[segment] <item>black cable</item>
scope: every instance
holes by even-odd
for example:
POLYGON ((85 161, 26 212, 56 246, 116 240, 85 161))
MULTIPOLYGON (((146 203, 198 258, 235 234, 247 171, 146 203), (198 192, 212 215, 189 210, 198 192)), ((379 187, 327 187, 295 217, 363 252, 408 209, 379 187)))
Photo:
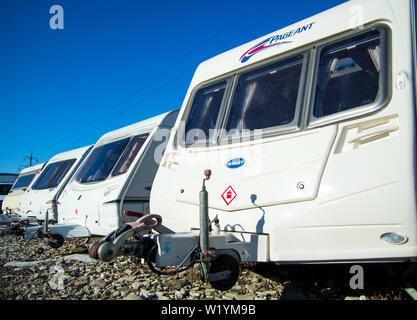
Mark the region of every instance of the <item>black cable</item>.
POLYGON ((199 245, 197 245, 191 249, 191 250, 180 264, 175 269, 168 272, 164 272, 156 269, 152 264, 151 257, 154 252, 159 247, 156 245, 154 245, 147 254, 146 259, 147 264, 150 269, 150 270, 159 275, 171 275, 182 272, 188 269, 193 265, 195 261, 198 256, 198 254, 194 254, 191 261, 189 265, 180 270, 179 270, 185 263, 190 256, 194 253, 198 251, 199 245))

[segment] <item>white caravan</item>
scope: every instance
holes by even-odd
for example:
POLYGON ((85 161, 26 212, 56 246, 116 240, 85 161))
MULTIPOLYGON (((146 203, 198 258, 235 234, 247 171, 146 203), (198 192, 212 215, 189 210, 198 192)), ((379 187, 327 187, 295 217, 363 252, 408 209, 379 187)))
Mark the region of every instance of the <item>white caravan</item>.
POLYGON ((39 174, 46 163, 41 163, 39 164, 22 169, 19 175, 12 188, 4 199, 2 205, 2 209, 3 213, 19 214, 20 210, 19 206, 21 198, 25 192, 30 186, 31 184, 39 174))
POLYGON ((68 151, 57 154, 50 159, 37 178, 21 198, 20 207, 20 213, 23 218, 34 218, 38 221, 43 221, 47 212, 49 220, 56 222, 58 218, 56 202, 57 198, 72 176, 87 155, 93 146, 88 146, 68 151))
POLYGON ((51 226, 51 233, 60 234, 64 237, 87 237, 91 235, 104 235, 126 222, 138 219, 122 215, 125 210, 145 213, 149 212, 149 202, 150 190, 171 129, 176 119, 179 110, 177 109, 105 134, 98 140, 90 154, 80 167, 57 200, 58 210, 58 225, 51 226))
POLYGON ((212 169, 211 179, 206 182, 209 216, 212 222, 217 215, 221 230, 236 232, 224 246, 232 245, 240 239, 256 247, 254 251, 237 250, 242 261, 272 261, 280 263, 404 260, 417 258, 416 161, 416 43, 414 2, 409 0, 368 0, 364 1, 350 1, 217 56, 199 65, 192 80, 152 187, 150 212, 161 216, 163 225, 177 232, 188 232, 199 227, 199 192, 205 169, 212 169))

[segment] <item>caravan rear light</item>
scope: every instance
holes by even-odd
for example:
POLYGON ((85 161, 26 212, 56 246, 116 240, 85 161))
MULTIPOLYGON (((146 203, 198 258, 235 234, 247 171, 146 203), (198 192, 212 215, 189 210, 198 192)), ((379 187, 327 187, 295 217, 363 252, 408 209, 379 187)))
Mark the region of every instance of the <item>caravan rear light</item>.
POLYGON ((381 236, 381 239, 391 244, 402 244, 407 242, 408 240, 408 238, 407 237, 397 233, 391 232, 390 233, 386 233, 381 236))

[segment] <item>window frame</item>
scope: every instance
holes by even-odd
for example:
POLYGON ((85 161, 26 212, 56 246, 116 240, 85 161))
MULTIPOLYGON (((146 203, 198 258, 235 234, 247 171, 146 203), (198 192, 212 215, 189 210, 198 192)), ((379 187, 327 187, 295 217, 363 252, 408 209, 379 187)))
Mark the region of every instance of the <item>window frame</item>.
MULTIPOLYGON (((180 139, 174 141, 179 141, 179 146, 187 148, 191 147, 216 146, 228 144, 231 138, 234 142, 238 136, 240 141, 244 141, 289 133, 300 132, 303 120, 303 110, 307 80, 309 75, 308 73, 310 62, 311 48, 303 48, 287 54, 280 55, 278 58, 275 56, 240 70, 238 72, 234 71, 222 76, 201 83, 194 88, 187 103, 185 111, 182 118, 184 125, 177 133, 180 139), (297 56, 303 56, 302 62, 302 69, 300 75, 300 80, 297 97, 296 108, 293 121, 289 124, 262 129, 257 130, 262 131, 262 135, 251 133, 253 132, 231 135, 224 135, 225 130, 239 77, 244 74, 293 58, 297 56), (197 92, 202 89, 215 85, 224 81, 227 81, 225 93, 214 130, 216 130, 216 134, 209 139, 190 143, 185 141, 185 125, 188 119, 197 92)), ((176 143, 173 147, 177 147, 176 143)))
POLYGON ((234 141, 238 138, 243 141, 277 135, 281 134, 292 133, 300 131, 302 116, 302 110, 305 98, 304 94, 306 87, 306 80, 308 75, 309 57, 310 55, 309 50, 302 50, 288 55, 284 55, 277 59, 276 57, 250 67, 234 73, 234 84, 229 97, 226 110, 218 136, 218 144, 221 145, 228 144, 230 140, 234 141), (291 123, 284 125, 280 125, 272 127, 252 130, 249 132, 239 132, 233 135, 220 134, 226 132, 226 126, 228 122, 235 97, 236 89, 240 78, 246 74, 276 64, 281 63, 294 58, 298 56, 302 56, 301 62, 302 66, 300 74, 296 105, 294 113, 294 118, 291 123), (256 134, 262 130, 262 134, 256 134))
POLYGON ((349 30, 340 34, 288 52, 271 57, 249 66, 203 82, 194 87, 187 102, 185 111, 181 119, 184 126, 176 132, 174 148, 178 146, 185 147, 219 146, 224 145, 300 132, 331 124, 335 124, 376 112, 386 107, 392 96, 392 62, 392 31, 388 25, 381 23, 373 23, 364 27, 360 30, 349 30), (329 46, 366 33, 374 30, 380 30, 381 64, 379 80, 379 89, 376 100, 371 103, 319 118, 315 118, 313 114, 320 57, 322 50, 329 46), (260 129, 261 134, 252 131, 247 133, 231 135, 224 134, 234 98, 239 78, 245 74, 292 58, 299 55, 303 56, 294 120, 290 124, 260 129), (210 139, 189 143, 185 142, 185 125, 188 119, 197 92, 201 89, 211 86, 226 80, 228 81, 215 128, 216 134, 210 139))
POLYGON ((230 74, 224 77, 213 79, 207 82, 204 82, 194 88, 191 94, 187 104, 186 109, 182 118, 183 124, 184 124, 180 131, 180 145, 184 147, 199 147, 203 146, 216 145, 219 133, 218 132, 223 122, 224 114, 229 103, 230 94, 234 85, 234 74, 230 74), (186 125, 190 115, 193 104, 194 104, 195 98, 198 92, 203 89, 218 85, 223 82, 226 82, 225 90, 221 105, 220 106, 218 115, 214 129, 216 134, 204 140, 198 140, 194 142, 187 142, 186 137, 186 125))
MULTIPOLYGON (((134 136, 135 135, 131 135, 129 136, 123 137, 110 141, 106 141, 106 142, 99 145, 96 145, 89 155, 93 156, 92 160, 90 161, 88 166, 86 169, 82 170, 84 166, 87 162, 82 164, 78 171, 77 172, 74 179, 78 184, 85 185, 100 183, 105 181, 111 177, 112 177, 111 174, 113 170, 116 166, 122 155, 123 155, 126 148, 127 147, 134 136), (124 140, 126 139, 127 141, 125 146, 122 150, 113 165, 104 179, 99 179, 91 181, 82 181, 94 162, 97 156, 101 151, 104 146, 114 143, 118 141, 124 140), (78 176, 82 171, 82 175, 80 176, 80 180, 77 180, 78 176), (93 155, 93 152, 99 149, 100 147, 100 150, 93 155)), ((90 160, 87 157, 86 161, 90 160)), ((97 174, 97 169, 96 172, 97 174)))
POLYGON ((108 176, 105 180, 109 178, 119 176, 125 174, 129 171, 138 155, 143 149, 146 142, 150 136, 150 132, 146 132, 146 133, 137 134, 130 137, 130 139, 120 156, 116 162, 108 176), (118 167, 119 163, 126 153, 128 148, 132 142, 135 137, 145 137, 143 142, 141 146, 133 158, 133 159, 126 170, 122 172, 115 173, 115 169, 118 167))
POLYGON ((310 95, 309 99, 306 123, 305 125, 307 129, 312 129, 318 127, 348 120, 378 111, 386 106, 391 96, 391 83, 389 75, 391 72, 391 58, 390 54, 391 34, 390 30, 387 25, 377 24, 362 28, 360 32, 356 31, 345 33, 338 37, 334 37, 330 40, 322 41, 314 48, 315 52, 312 74, 312 82, 310 86, 310 95), (378 87, 378 91, 376 99, 371 103, 363 105, 318 118, 313 115, 318 77, 321 52, 327 47, 373 31, 374 30, 379 30, 380 34, 381 60, 381 66, 379 74, 378 87))
POLYGON ((96 145, 91 151, 88 156, 85 160, 86 162, 81 164, 80 168, 79 168, 74 176, 73 181, 80 185, 90 185, 104 182, 110 179, 119 177, 124 175, 128 173, 134 165, 135 160, 139 153, 143 151, 146 146, 148 139, 153 136, 152 130, 133 134, 124 137, 120 137, 110 141, 107 141, 99 145, 96 145), (95 151, 100 148, 106 145, 119 141, 124 139, 128 139, 125 147, 120 154, 117 160, 112 167, 105 179, 98 180, 85 182, 82 182, 83 178, 88 171, 95 159, 98 153, 95 151), (113 175, 114 170, 118 165, 121 158, 125 155, 126 149, 134 138, 138 136, 143 136, 147 135, 146 139, 141 147, 138 151, 135 157, 125 172, 113 175), (94 158, 90 159, 88 167, 82 169, 89 159, 90 155, 94 158), (80 180, 77 179, 78 175, 82 175, 81 176, 80 180), (95 152, 94 156, 92 155, 95 152))
POLYGON ((75 158, 70 158, 72 159, 67 159, 61 160, 54 162, 48 163, 46 167, 44 168, 39 176, 33 184, 31 188, 31 189, 36 190, 41 190, 52 189, 58 187, 61 182, 62 182, 65 175, 70 171, 77 159, 75 158), (60 163, 58 171, 55 173, 49 178, 47 187, 38 187, 38 185, 42 180, 49 170, 49 168, 55 164, 57 164, 60 163), (65 167, 66 163, 71 163, 67 170, 64 171, 61 175, 59 179, 57 184, 51 186, 51 184, 61 172, 61 170, 65 167))
POLYGON ((30 185, 34 179, 36 175, 36 172, 32 172, 34 173, 30 173, 24 174, 18 177, 15 183, 14 183, 12 188, 11 191, 18 190, 27 189, 30 185), (16 189, 15 186, 20 179, 25 178, 30 176, 32 176, 32 177, 27 185, 23 186, 18 186, 16 189))

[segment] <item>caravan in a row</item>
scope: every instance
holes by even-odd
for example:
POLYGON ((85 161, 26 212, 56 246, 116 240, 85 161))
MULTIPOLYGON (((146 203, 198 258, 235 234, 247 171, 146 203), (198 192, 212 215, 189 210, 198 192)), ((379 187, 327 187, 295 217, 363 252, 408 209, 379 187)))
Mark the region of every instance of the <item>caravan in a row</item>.
MULTIPOLYGON (((149 213, 149 199, 154 177, 158 168, 169 134, 178 114, 178 110, 174 110, 105 134, 92 146, 59 154, 52 158, 37 180, 32 186, 21 206, 25 217, 35 216, 38 221, 55 224, 47 226, 49 238, 88 237, 95 235, 104 235, 127 222, 137 219, 122 214, 125 210, 145 213, 149 213), (44 220, 46 211, 48 219, 44 220)), ((25 237, 29 239, 36 237, 43 228, 39 226, 25 227, 25 237)))
POLYGON ((20 214, 20 201, 23 195, 27 189, 29 189, 32 183, 37 177, 43 168, 46 163, 41 163, 36 165, 35 165, 22 169, 12 187, 8 193, 5 197, 2 204, 2 209, 3 213, 16 214, 20 214))
POLYGON ((122 215, 125 210, 149 213, 149 200, 154 178, 160 162, 169 134, 178 114, 178 109, 105 134, 97 141, 89 155, 58 199, 59 223, 67 225, 80 225, 88 229, 91 234, 104 235, 127 222, 131 222, 134 218, 122 215))
POLYGON ((20 201, 20 215, 25 218, 34 218, 40 221, 44 220, 47 213, 48 219, 52 221, 57 221, 58 217, 57 208, 57 199, 71 177, 93 146, 87 146, 80 148, 60 153, 52 157, 31 186, 24 194, 20 201))

